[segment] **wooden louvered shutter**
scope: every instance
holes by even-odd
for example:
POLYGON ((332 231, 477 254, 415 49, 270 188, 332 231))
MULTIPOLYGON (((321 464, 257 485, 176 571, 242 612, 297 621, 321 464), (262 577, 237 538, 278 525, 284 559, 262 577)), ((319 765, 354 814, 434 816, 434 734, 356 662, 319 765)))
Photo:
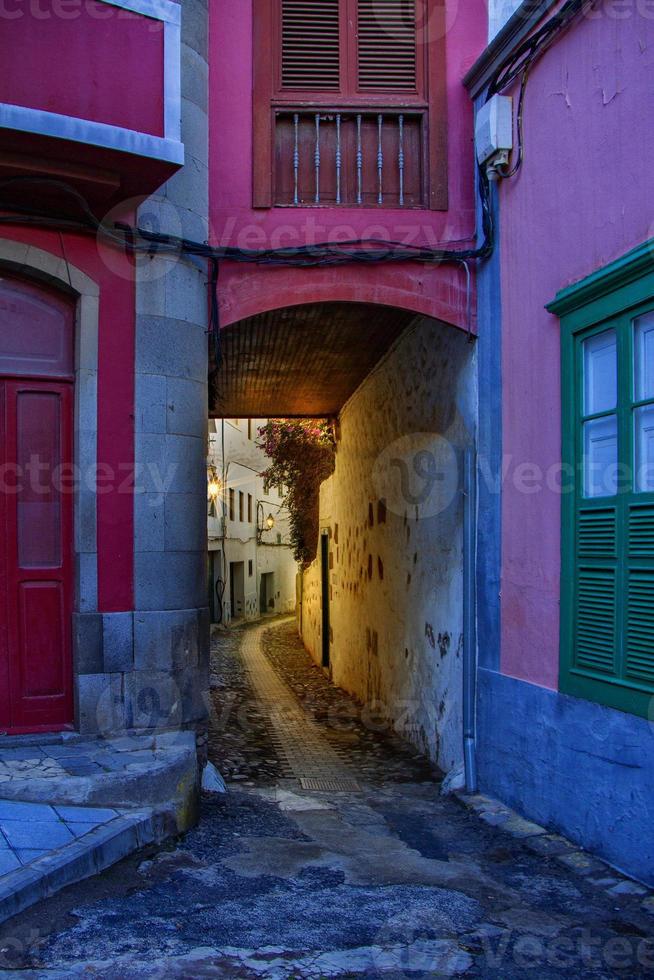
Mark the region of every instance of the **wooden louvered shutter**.
POLYGON ((616 675, 618 558, 616 536, 617 514, 616 507, 597 508, 580 507, 577 518, 577 574, 575 611, 576 631, 575 666, 581 670, 600 673, 612 677, 616 675))
POLYGON ((578 669, 591 672, 597 672, 614 678, 616 670, 616 577, 614 572, 608 569, 590 569, 581 566, 578 576, 577 597, 577 639, 575 665, 578 669))
POLYGON ((626 627, 625 678, 648 684, 654 689, 654 506, 652 502, 642 503, 631 500, 628 506, 628 568, 626 588, 626 627))
POLYGON ((281 73, 281 90, 328 91, 340 90, 341 79, 340 0, 282 0, 281 73))
POLYGON ((417 37, 417 13, 416 0, 357 0, 357 89, 362 92, 417 92, 419 88, 417 37))

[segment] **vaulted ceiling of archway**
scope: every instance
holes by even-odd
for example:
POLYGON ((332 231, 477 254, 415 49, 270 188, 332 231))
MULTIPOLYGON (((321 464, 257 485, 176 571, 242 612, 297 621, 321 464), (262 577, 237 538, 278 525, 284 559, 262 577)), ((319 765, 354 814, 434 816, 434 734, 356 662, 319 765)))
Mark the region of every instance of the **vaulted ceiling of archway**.
POLYGON ((290 307, 260 314, 233 324, 222 330, 222 365, 212 380, 213 396, 209 414, 218 417, 257 417, 328 416, 336 414, 394 342, 415 318, 413 312, 367 304, 334 302, 290 307))

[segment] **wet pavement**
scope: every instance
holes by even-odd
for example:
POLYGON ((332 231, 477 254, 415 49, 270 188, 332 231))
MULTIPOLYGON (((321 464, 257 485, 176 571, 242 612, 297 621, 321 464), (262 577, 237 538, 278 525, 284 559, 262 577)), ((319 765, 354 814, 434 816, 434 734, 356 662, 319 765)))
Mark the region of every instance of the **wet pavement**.
POLYGON ((221 634, 214 640, 210 757, 229 781, 229 793, 205 799, 201 825, 174 844, 130 859, 94 880, 77 885, 4 925, 0 931, 0 976, 127 978, 263 977, 274 978, 381 977, 571 977, 590 978, 654 976, 654 919, 649 898, 638 889, 607 893, 606 867, 592 864, 581 873, 560 862, 561 850, 539 830, 507 821, 513 832, 492 825, 494 810, 479 803, 479 814, 456 798, 439 796, 439 775, 365 708, 334 688, 301 648, 292 623, 282 622, 221 634), (321 776, 351 781, 347 793, 304 790, 303 781, 321 776))

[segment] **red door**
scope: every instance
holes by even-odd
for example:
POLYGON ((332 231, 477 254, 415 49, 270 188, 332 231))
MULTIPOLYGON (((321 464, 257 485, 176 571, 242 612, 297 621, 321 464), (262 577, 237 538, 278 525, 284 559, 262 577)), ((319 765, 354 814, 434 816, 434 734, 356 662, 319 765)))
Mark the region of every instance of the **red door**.
POLYGON ((72 671, 72 628, 73 574, 72 383, 64 377, 72 367, 72 324, 68 304, 27 284, 0 279, 0 374, 38 372, 61 376, 44 378, 0 377, 0 731, 42 731, 68 727, 73 721, 72 671), (30 338, 47 342, 36 346, 31 357, 30 338), (62 357, 43 358, 50 348, 62 357))

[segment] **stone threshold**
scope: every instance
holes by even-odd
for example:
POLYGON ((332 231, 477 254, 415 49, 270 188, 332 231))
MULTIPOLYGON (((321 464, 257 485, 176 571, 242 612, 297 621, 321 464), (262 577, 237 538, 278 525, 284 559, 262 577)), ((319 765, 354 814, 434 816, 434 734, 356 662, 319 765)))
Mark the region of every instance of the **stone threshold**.
POLYGON ((516 812, 500 802, 480 794, 469 795, 460 791, 453 794, 463 805, 474 812, 488 824, 516 839, 521 839, 526 847, 533 852, 547 858, 552 858, 575 873, 583 877, 592 885, 615 897, 629 898, 639 902, 643 911, 654 916, 654 890, 644 883, 630 877, 601 859, 591 854, 561 835, 551 833, 548 829, 522 817, 516 812))
POLYGON ((74 840, 0 877, 0 923, 5 921, 40 901, 46 899, 67 886, 99 873, 146 845, 160 841, 166 836, 165 821, 151 807, 132 811, 125 811, 74 840))

